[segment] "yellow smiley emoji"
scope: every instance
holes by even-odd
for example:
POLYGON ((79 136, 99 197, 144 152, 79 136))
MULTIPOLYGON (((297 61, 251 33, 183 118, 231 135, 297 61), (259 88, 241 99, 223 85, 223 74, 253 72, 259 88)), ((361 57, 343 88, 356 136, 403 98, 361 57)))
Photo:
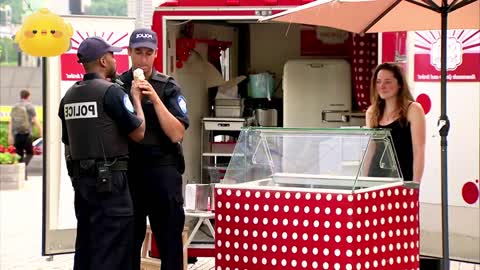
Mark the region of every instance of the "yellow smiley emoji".
POLYGON ((61 17, 51 12, 47 8, 42 8, 25 19, 25 20, 21 28, 15 35, 15 42, 19 44, 20 49, 24 52, 32 56, 40 56, 44 57, 57 56, 62 54, 70 48, 71 38, 73 34, 72 26, 68 23, 65 23, 61 17))

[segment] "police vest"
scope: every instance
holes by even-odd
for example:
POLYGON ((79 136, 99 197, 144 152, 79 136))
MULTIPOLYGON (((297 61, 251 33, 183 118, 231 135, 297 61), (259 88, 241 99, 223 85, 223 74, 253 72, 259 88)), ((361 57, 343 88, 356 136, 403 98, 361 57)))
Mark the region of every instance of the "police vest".
MULTIPOLYGON (((166 135, 161 127, 155 110, 152 102, 144 98, 142 101, 142 107, 144 112, 146 128, 144 138, 140 143, 140 145, 133 143, 131 148, 132 152, 141 151, 148 155, 149 154, 156 156, 176 156, 179 152, 178 144, 171 142, 170 138, 166 135)), ((165 93, 164 88, 169 79, 169 77, 158 72, 154 71, 149 82, 157 92, 160 98, 165 105, 168 100, 169 93, 165 93)), ((124 84, 124 88, 127 89, 130 96, 131 82, 133 79, 133 75, 131 69, 121 75, 119 79, 124 84)))
POLYGON ((78 82, 71 87, 65 95, 63 107, 66 126, 68 133, 69 142, 71 154, 73 160, 96 159, 110 158, 128 155, 128 143, 127 136, 122 135, 116 123, 104 112, 103 99, 105 94, 109 87, 113 84, 102 79, 93 79, 90 80, 78 82))

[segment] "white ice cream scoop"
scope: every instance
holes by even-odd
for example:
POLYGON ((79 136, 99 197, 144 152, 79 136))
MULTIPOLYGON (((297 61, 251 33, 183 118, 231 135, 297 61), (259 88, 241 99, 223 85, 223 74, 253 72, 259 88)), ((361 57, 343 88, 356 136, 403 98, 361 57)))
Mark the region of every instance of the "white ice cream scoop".
POLYGON ((143 70, 139 68, 138 68, 134 70, 133 73, 134 80, 137 81, 145 80, 145 78, 143 70))

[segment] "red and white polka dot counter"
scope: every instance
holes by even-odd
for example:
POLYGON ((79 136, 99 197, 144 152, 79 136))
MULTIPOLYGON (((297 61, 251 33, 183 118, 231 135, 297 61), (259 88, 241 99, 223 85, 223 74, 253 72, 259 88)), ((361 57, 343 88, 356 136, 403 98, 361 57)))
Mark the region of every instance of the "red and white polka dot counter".
POLYGON ((418 190, 404 188, 400 185, 352 194, 343 194, 332 191, 293 191, 273 189, 260 190, 253 188, 243 188, 219 185, 216 189, 216 265, 218 270, 251 269, 406 269, 419 269, 419 219, 418 190))

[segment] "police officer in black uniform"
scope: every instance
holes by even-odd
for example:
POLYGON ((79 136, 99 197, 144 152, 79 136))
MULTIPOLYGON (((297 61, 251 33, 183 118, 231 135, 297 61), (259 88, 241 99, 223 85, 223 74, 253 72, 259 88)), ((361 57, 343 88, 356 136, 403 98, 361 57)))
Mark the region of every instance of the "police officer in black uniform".
POLYGON ((131 94, 136 89, 140 89, 143 95, 142 106, 145 113, 146 126, 145 137, 140 143, 130 143, 129 176, 135 212, 135 232, 134 269, 140 269, 140 251, 146 230, 146 217, 148 216, 153 234, 160 252, 161 270, 178 270, 183 269, 183 257, 182 234, 185 218, 183 207, 182 186, 182 174, 184 170, 184 159, 180 143, 189 124, 185 99, 181 92, 180 86, 172 78, 160 73, 153 68, 153 63, 157 54, 157 34, 149 29, 137 29, 131 34, 128 52, 132 61, 132 68, 121 75, 119 79, 124 83, 124 87, 131 94), (138 68, 143 69, 145 80, 135 81, 132 72, 138 68))
POLYGON ((62 124, 62 140, 66 147, 67 168, 75 191, 75 211, 77 219, 77 233, 74 263, 74 270, 132 270, 132 253, 134 230, 133 205, 127 181, 128 155, 128 137, 136 142, 144 138, 145 126, 143 111, 140 104, 141 93, 132 90, 131 94, 133 105, 129 97, 119 85, 106 81, 116 75, 116 64, 113 53, 123 49, 112 46, 99 37, 89 37, 80 44, 77 55, 86 72, 82 81, 77 82, 67 91, 60 104, 59 113, 62 124))

